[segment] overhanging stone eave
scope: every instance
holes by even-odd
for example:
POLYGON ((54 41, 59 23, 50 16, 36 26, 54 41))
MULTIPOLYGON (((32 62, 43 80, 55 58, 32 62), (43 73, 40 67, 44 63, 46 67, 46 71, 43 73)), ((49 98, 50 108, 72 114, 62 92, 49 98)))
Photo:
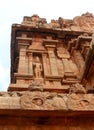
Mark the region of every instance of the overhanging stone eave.
POLYGON ((56 34, 58 37, 62 35, 63 36, 64 34, 64 36, 68 34, 68 35, 72 34, 70 35, 77 35, 77 36, 84 33, 93 34, 89 31, 83 31, 85 30, 78 31, 80 30, 76 31, 74 29, 74 31, 70 29, 69 30, 65 28, 61 29, 62 28, 52 28, 38 27, 34 27, 25 25, 17 24, 13 24, 12 27, 12 33, 13 35, 14 31, 20 31, 18 30, 22 31, 26 31, 31 32, 29 31, 33 32, 31 31, 36 32, 41 32, 45 33, 43 32, 51 34, 56 34))
MULTIPOLYGON (((54 34, 59 38, 61 38, 62 36, 62 38, 66 36, 67 35, 72 35, 79 36, 81 34, 86 33, 85 31, 75 31, 71 30, 59 29, 45 28, 39 28, 35 27, 37 28, 30 26, 28 26, 24 25, 24 26, 20 24, 13 24, 12 27, 11 38, 12 36, 11 43, 11 47, 15 45, 12 44, 15 44, 15 33, 18 31, 23 31, 21 32, 26 31, 24 32, 28 31, 26 32, 33 32, 31 31, 35 32, 39 32, 43 33, 46 32, 44 33, 54 34)), ((87 32, 87 33, 92 34, 89 32, 87 32)))

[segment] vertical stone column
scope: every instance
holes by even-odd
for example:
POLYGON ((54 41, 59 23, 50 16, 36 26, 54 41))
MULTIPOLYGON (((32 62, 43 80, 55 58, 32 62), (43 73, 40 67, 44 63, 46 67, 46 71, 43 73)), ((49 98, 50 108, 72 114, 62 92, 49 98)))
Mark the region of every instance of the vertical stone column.
POLYGON ((57 61, 58 73, 61 77, 62 76, 64 75, 64 67, 61 59, 57 58, 57 61))
POLYGON ((27 45, 25 44, 19 43, 19 49, 20 47, 19 56, 19 62, 18 69, 18 73, 26 73, 26 67, 27 69, 26 62, 26 51, 27 45))
POLYGON ((42 54, 43 64, 44 72, 44 76, 47 76, 51 74, 50 69, 49 61, 48 60, 50 59, 47 58, 47 54, 42 54))
POLYGON ((49 57, 51 69, 52 76, 58 76, 58 72, 56 58, 54 52, 54 48, 47 48, 48 50, 49 57))
POLYGON ((72 71, 69 64, 68 59, 62 59, 63 64, 64 68, 64 72, 67 73, 68 71, 68 73, 72 72, 72 71))
POLYGON ((78 51, 74 50, 73 55, 76 63, 81 75, 83 74, 84 67, 85 63, 83 58, 80 52, 81 51, 78 51))
POLYGON ((31 75, 33 75, 33 60, 32 53, 28 53, 28 73, 31 75))
POLYGON ((70 56, 70 55, 66 48, 62 47, 61 47, 57 49, 57 54, 60 59, 62 59, 63 69, 64 67, 63 71, 64 69, 64 73, 72 73, 72 70, 70 66, 70 60, 69 62, 70 56))

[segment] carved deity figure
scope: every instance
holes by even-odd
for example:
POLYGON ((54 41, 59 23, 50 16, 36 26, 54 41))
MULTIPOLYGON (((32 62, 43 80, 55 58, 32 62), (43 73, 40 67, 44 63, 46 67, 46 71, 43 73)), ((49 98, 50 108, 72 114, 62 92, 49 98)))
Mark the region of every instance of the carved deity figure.
POLYGON ((41 78, 42 74, 42 65, 38 56, 37 55, 36 60, 34 64, 35 68, 34 69, 35 77, 37 78, 41 78))

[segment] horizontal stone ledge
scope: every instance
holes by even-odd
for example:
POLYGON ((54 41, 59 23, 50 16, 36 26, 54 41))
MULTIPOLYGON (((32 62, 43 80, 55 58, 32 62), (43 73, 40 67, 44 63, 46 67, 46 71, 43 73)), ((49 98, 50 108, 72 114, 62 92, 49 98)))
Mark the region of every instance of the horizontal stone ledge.
POLYGON ((20 97, 0 97, 0 109, 21 109, 20 101, 20 97))

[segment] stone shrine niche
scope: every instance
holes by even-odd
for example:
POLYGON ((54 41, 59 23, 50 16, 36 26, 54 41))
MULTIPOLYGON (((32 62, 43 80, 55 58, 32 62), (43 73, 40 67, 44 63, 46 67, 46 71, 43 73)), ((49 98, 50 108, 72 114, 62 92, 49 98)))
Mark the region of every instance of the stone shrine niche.
POLYGON ((44 77, 43 70, 42 56, 40 53, 33 53, 33 73, 34 79, 42 79, 44 77))

